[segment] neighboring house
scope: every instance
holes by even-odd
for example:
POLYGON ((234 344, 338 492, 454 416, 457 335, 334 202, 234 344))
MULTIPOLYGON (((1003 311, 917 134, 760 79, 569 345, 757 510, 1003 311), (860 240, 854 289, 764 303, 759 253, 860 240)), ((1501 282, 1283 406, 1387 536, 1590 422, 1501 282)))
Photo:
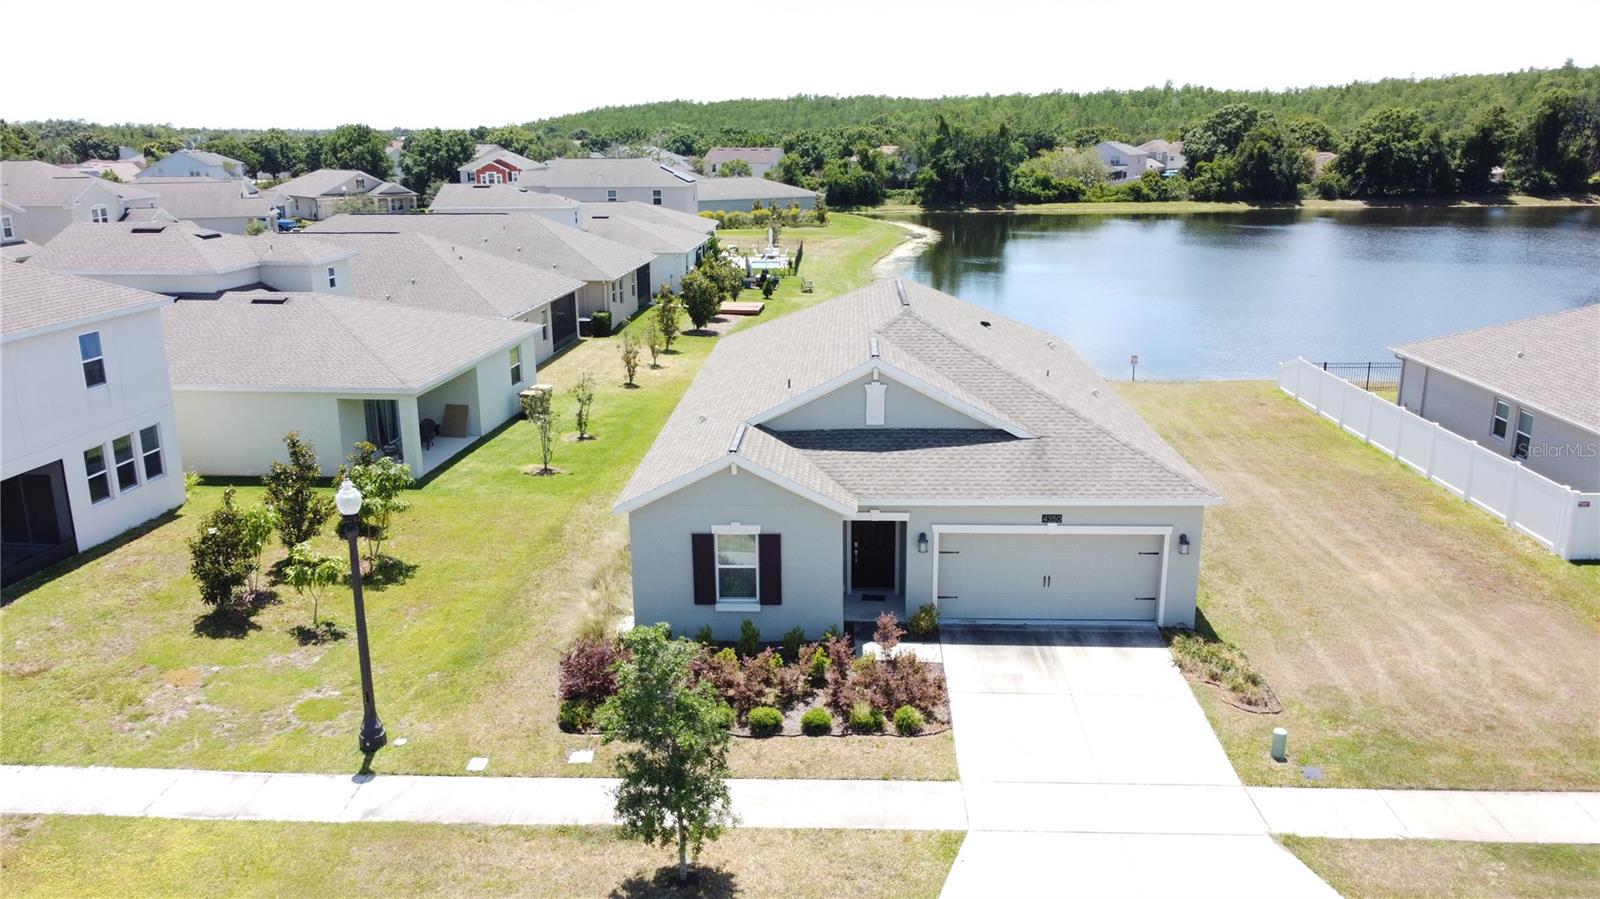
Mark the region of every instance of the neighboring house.
POLYGON ((75 225, 64 231, 32 257, 26 265, 170 295, 207 294, 260 284, 279 290, 350 294, 349 260, 354 251, 323 241, 296 235, 237 236, 195 226, 188 222, 151 224, 75 225))
POLYGON ((358 170, 321 169, 287 181, 272 188, 272 192, 282 197, 286 204, 286 214, 292 217, 319 221, 345 211, 340 205, 350 200, 370 201, 370 210, 377 213, 402 213, 418 209, 419 196, 412 190, 358 170))
POLYGON ((0 233, 10 232, 4 239, 7 243, 25 241, 37 246, 48 242, 64 229, 75 223, 111 224, 124 220, 130 210, 154 208, 155 196, 140 186, 115 182, 37 161, 7 161, 0 164, 0 203, 4 204, 0 233))
POLYGON ((74 166, 65 166, 71 170, 97 177, 105 177, 104 173, 108 171, 114 174, 119 181, 126 182, 134 180, 138 176, 142 169, 140 165, 130 161, 96 160, 87 160, 74 166))
POLYGON ((479 250, 464 242, 453 243, 421 233, 346 233, 304 239, 333 243, 356 253, 349 261, 351 293, 357 297, 435 311, 525 321, 538 327, 532 359, 540 363, 578 338, 577 296, 585 282, 538 265, 531 258, 514 262, 479 250))
POLYGON ((245 291, 178 299, 161 311, 179 431, 189 467, 207 475, 258 477, 283 456, 282 436, 294 429, 316 446, 323 474, 332 475, 356 442, 367 441, 404 462, 420 478, 520 412, 518 393, 535 382, 534 327, 525 323, 439 312, 380 301, 322 294, 245 291), (451 411, 461 411, 458 434, 451 435, 451 411), (443 431, 432 439, 429 424, 438 425, 443 431))
MULTIPOLYGON (((413 233, 431 236, 458 246, 468 246, 510 261, 537 266, 586 283, 578 293, 578 315, 585 319, 597 311, 610 311, 619 325, 648 304, 649 296, 638 291, 641 276, 648 278, 651 253, 533 215, 521 214, 402 215, 398 216, 341 216, 310 226, 309 232, 337 244, 340 233, 379 232, 413 233)), ((565 327, 565 323, 552 322, 552 328, 565 327)))
POLYGON ((1531 471, 1581 492, 1600 492, 1600 304, 1393 347, 1402 364, 1398 405, 1486 448, 1522 462, 1531 471))
POLYGON ((751 211, 757 202, 766 207, 785 207, 796 205, 802 209, 813 209, 816 204, 817 192, 757 177, 719 177, 701 179, 697 184, 698 211, 751 211))
POLYGON ((649 212, 659 208, 633 202, 587 203, 582 206, 582 229, 615 242, 635 247, 654 254, 654 258, 637 287, 642 298, 651 298, 664 284, 678 291, 682 278, 700 261, 710 234, 699 228, 691 230, 676 223, 667 224, 650 217, 649 212))
POLYGON ((1175 142, 1159 139, 1153 139, 1140 145, 1135 149, 1146 154, 1150 160, 1158 164, 1160 170, 1165 176, 1180 173, 1186 165, 1186 159, 1182 152, 1183 145, 1181 141, 1175 142))
POLYGON ((1139 178, 1153 160, 1150 154, 1144 150, 1120 141, 1105 141, 1095 145, 1093 149, 1100 157, 1103 163, 1110 169, 1109 180, 1113 182, 1139 178))
POLYGON ((720 341, 613 507, 629 515, 635 621, 666 621, 680 634, 709 625, 718 639, 733 637, 746 617, 768 634, 799 627, 812 639, 829 627, 934 603, 944 621, 1194 624, 1204 509, 1221 498, 1061 339, 910 281, 881 281, 853 293, 720 341))
POLYGON ((578 202, 566 197, 531 189, 520 184, 504 183, 448 183, 441 186, 428 210, 433 213, 531 213, 571 227, 579 227, 578 202))
POLYGON ((0 263, 0 362, 3 366, 0 443, 0 515, 3 519, 3 564, 0 581, 7 585, 182 505, 184 499, 183 468, 159 310, 170 302, 158 295, 12 263, 0 263))
POLYGON ((702 160, 706 172, 717 176, 723 164, 733 160, 743 160, 750 167, 750 176, 763 177, 777 165, 784 154, 782 147, 713 147, 707 151, 702 160))
POLYGON ((225 179, 249 180, 249 175, 244 164, 238 160, 217 153, 201 150, 185 149, 176 151, 146 166, 138 175, 139 179, 154 177, 205 177, 225 179))
POLYGON ((604 202, 635 201, 691 213, 697 212, 696 185, 710 179, 698 179, 692 174, 675 171, 652 160, 640 158, 593 158, 589 159, 552 159, 541 168, 521 173, 518 183, 534 189, 554 193, 583 202, 604 202))
POLYGON ((508 150, 496 144, 477 144, 473 159, 458 169, 460 184, 509 184, 518 182, 522 172, 545 168, 544 164, 508 150))
POLYGON ((123 145, 119 145, 118 150, 118 161, 129 162, 135 163, 142 168, 147 164, 147 160, 141 151, 137 149, 123 145))
MULTIPOLYGON (((1337 154, 1329 151, 1315 151, 1312 156, 1312 174, 1313 178, 1320 176, 1327 167, 1337 158, 1337 154)), ((1493 170, 1491 170, 1491 180, 1493 177, 1493 170)))
POLYGON ((189 221, 201 228, 239 235, 245 234, 251 222, 259 222, 269 229, 283 212, 281 196, 275 191, 260 191, 251 183, 233 179, 152 177, 139 182, 141 187, 155 195, 159 209, 167 213, 171 219, 189 221))

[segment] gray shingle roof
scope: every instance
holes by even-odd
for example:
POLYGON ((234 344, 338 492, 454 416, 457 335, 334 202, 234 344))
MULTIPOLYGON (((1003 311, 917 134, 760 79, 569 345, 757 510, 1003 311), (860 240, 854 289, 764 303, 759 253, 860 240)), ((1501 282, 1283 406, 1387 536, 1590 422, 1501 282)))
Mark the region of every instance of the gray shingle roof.
POLYGON ((674 172, 650 159, 636 158, 617 159, 611 158, 569 159, 551 159, 544 168, 525 172, 519 176, 519 184, 532 187, 567 188, 641 188, 682 187, 696 182, 695 176, 674 172))
POLYGON ((501 258, 551 269, 557 273, 584 281, 612 281, 654 260, 653 254, 530 214, 415 214, 411 215, 340 215, 312 224, 307 230, 336 242, 338 232, 389 232, 425 234, 462 246, 470 246, 501 258))
POLYGON ((179 300, 162 309, 165 340, 174 388, 330 392, 413 392, 426 389, 478 362, 490 354, 529 337, 536 330, 531 324, 484 317, 451 314, 346 296, 258 291, 225 293, 214 298, 179 300))
POLYGON ((715 219, 660 206, 633 201, 581 203, 583 216, 596 215, 623 216, 670 227, 710 234, 717 230, 717 223, 715 219))
POLYGON ((1402 345, 1392 348, 1396 354, 1472 383, 1600 434, 1600 302, 1569 310, 1402 345))
POLYGON ((221 179, 202 177, 150 177, 139 183, 157 197, 157 204, 177 219, 246 217, 251 218, 275 217, 274 208, 279 199, 275 191, 256 191, 247 183, 237 179, 221 179))
POLYGON ((436 311, 513 318, 582 288, 584 282, 532 264, 530 260, 513 262, 467 246, 416 233, 348 233, 325 238, 288 238, 288 243, 301 239, 332 241, 357 253, 349 262, 351 288, 356 296, 436 311))
POLYGON ((0 262, 0 332, 8 339, 86 319, 143 308, 152 308, 167 302, 166 298, 154 293, 48 271, 29 264, 0 262))
POLYGON ((475 148, 474 158, 460 168, 474 170, 489 162, 500 160, 509 163, 519 169, 524 171, 542 168, 544 164, 540 162, 508 150, 495 144, 478 144, 475 148))
POLYGON ((519 184, 481 184, 443 183, 429 208, 432 212, 475 211, 501 211, 551 209, 570 209, 579 205, 576 201, 550 193, 527 189, 519 184))
POLYGON ((96 275, 147 273, 176 274, 224 273, 260 265, 304 265, 346 258, 351 252, 328 241, 275 235, 251 237, 215 232, 184 221, 173 223, 80 223, 68 227, 45 245, 27 264, 71 274, 96 275))
POLYGON ((785 153, 782 147, 713 147, 708 150, 704 157, 704 162, 720 164, 733 159, 742 159, 754 165, 759 164, 775 165, 785 153))
POLYGON ((284 196, 304 198, 360 196, 379 194, 388 196, 414 194, 411 190, 358 170, 319 169, 277 185, 270 190, 284 196), (355 184, 357 177, 366 179, 364 188, 358 189, 355 184))
POLYGON ((704 244, 708 239, 708 234, 700 230, 690 230, 674 225, 668 225, 623 213, 619 214, 600 207, 616 207, 624 204, 616 203, 585 204, 583 212, 583 230, 617 242, 640 248, 653 253, 688 253, 704 244))
POLYGON ((758 177, 710 177, 697 181, 697 198, 700 203, 731 200, 754 200, 815 198, 817 192, 758 177))
POLYGON ((882 363, 948 396, 975 417, 997 420, 1008 426, 962 430, 849 429, 823 432, 747 427, 737 454, 849 508, 868 501, 1032 498, 1043 497, 1106 501, 1209 503, 1218 497, 1201 475, 1164 441, 1061 339, 924 286, 904 283, 907 302, 902 304, 895 282, 882 281, 810 309, 722 339, 619 498, 622 506, 729 455, 729 443, 739 426, 765 420, 768 411, 871 362, 870 345, 875 337, 882 363))
POLYGON ((0 163, 0 195, 17 207, 68 205, 79 199, 87 191, 102 188, 126 200, 150 199, 152 193, 126 183, 113 182, 99 177, 33 160, 17 160, 0 163))

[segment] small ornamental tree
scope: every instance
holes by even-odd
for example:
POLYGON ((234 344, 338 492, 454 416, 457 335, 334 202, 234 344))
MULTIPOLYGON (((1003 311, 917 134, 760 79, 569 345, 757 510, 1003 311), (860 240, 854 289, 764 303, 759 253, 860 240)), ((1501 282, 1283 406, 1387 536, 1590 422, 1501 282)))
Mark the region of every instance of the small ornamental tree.
POLYGON ((265 501, 275 509, 279 517, 279 532, 281 544, 287 549, 318 536, 324 525, 335 512, 332 497, 316 487, 322 472, 313 445, 301 439, 298 431, 289 431, 283 439, 288 455, 288 463, 273 462, 262 480, 265 491, 265 501))
POLYGON ((405 464, 386 456, 359 462, 353 453, 352 464, 347 467, 344 474, 362 494, 361 518, 367 537, 368 559, 376 566, 381 561, 381 544, 388 535, 393 516, 409 508, 409 503, 403 499, 403 493, 414 481, 409 469, 405 464))
POLYGON ((654 323, 661 336, 664 353, 669 352, 680 331, 680 320, 681 306, 678 298, 669 287, 663 286, 658 296, 654 314, 654 323))
POLYGON ((553 407, 551 392, 547 390, 536 390, 524 396, 522 402, 524 413, 535 426, 540 448, 541 474, 548 474, 554 472, 550 465, 554 455, 556 428, 559 417, 553 407))
POLYGON ((658 323, 653 320, 646 323, 643 338, 643 342, 650 356, 650 368, 655 369, 660 368, 659 358, 665 349, 664 339, 658 323))
POLYGON ((896 617, 892 612, 884 612, 877 617, 874 635, 874 641, 878 644, 880 652, 884 658, 890 657, 905 632, 900 626, 896 617))
POLYGON ((638 343, 633 340, 630 334, 624 333, 620 348, 620 353, 626 377, 625 385, 629 387, 636 386, 635 381, 640 355, 638 343))
POLYGON ((599 718, 606 743, 621 742, 629 745, 615 763, 621 781, 615 791, 615 812, 624 833, 649 844, 665 846, 677 842, 679 882, 687 882, 690 849, 697 857, 706 841, 716 839, 725 827, 735 824, 727 781, 731 710, 717 696, 711 683, 692 683, 689 666, 700 649, 686 639, 671 640, 665 623, 635 628, 621 638, 629 657, 617 667, 618 692, 601 707, 599 718))
POLYGON ((202 601, 218 610, 230 609, 234 604, 237 594, 249 578, 256 552, 249 542, 243 515, 234 505, 235 489, 229 486, 224 492, 221 506, 201 519, 198 534, 188 542, 191 557, 190 572, 199 587, 202 601))
POLYGON ((586 369, 568 391, 576 404, 575 423, 580 441, 590 439, 588 428, 590 420, 590 411, 595 398, 595 379, 592 372, 586 369))
POLYGON ((703 330, 717 314, 719 305, 719 287, 702 269, 698 268, 684 276, 681 283, 682 294, 686 312, 697 330, 703 330))
POLYGON ((273 506, 266 504, 261 504, 241 512, 242 533, 247 546, 251 549, 251 567, 248 580, 251 594, 259 590, 259 576, 264 549, 274 530, 279 527, 280 517, 273 506))
POLYGON ((320 599, 323 592, 338 582, 343 573, 339 564, 334 558, 316 553, 309 543, 301 543, 291 548, 284 567, 284 580, 302 597, 309 597, 312 603, 311 630, 320 633, 322 625, 319 613, 320 599))

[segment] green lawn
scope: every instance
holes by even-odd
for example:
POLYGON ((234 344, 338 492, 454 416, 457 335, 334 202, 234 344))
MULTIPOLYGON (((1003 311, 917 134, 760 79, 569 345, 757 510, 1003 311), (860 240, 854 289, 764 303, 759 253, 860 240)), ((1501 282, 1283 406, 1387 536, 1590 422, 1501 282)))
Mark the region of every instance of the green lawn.
MULTIPOLYGON (((521 472, 537 459, 535 431, 524 421, 500 430, 414 493, 384 552, 416 568, 400 583, 372 584, 367 594, 378 708, 391 737, 408 741, 380 752, 375 767, 390 772, 461 773, 470 756, 489 756, 491 774, 609 775, 609 755, 603 749, 596 765, 568 766, 567 750, 595 745, 595 738, 561 733, 554 726, 556 655, 588 615, 619 616, 629 611, 626 520, 612 515, 609 507, 712 347, 714 338, 686 336, 658 370, 640 367, 638 389, 623 389, 617 338, 588 340, 540 369, 539 380, 564 389, 587 367, 600 377, 590 443, 561 443, 553 464, 567 473, 538 479, 521 472)), ((354 640, 301 648, 287 632, 311 613, 287 588, 255 618, 256 629, 237 639, 196 636, 193 625, 203 609, 187 572, 186 541, 199 515, 220 502, 221 487, 206 486, 174 518, 87 560, 9 589, 0 616, 0 685, 6 705, 0 759, 8 763, 325 771, 356 770, 359 697, 354 640)), ((946 734, 913 740, 885 737, 824 740, 735 741, 734 770, 738 776, 953 779, 953 739, 946 734)), ((807 232, 807 271, 818 282, 816 294, 781 298, 769 307, 776 313, 862 284, 875 256, 904 233, 882 222, 837 215, 832 228, 807 232)), ((347 592, 335 590, 322 608, 348 630, 352 624, 347 592)), ((333 536, 322 537, 323 551, 341 552, 333 536)), ((559 402, 570 428, 571 401, 562 393, 559 402)), ((260 489, 246 485, 240 498, 253 503, 260 489)))
POLYGON ((1122 383, 1120 392, 1222 492, 1224 505, 1208 510, 1201 549, 1200 624, 1243 649, 1285 705, 1282 715, 1254 715, 1223 703, 1209 685, 1195 690, 1233 763, 1248 784, 1305 785, 1300 765, 1322 766, 1327 786, 1489 789, 1600 789, 1600 566, 1568 564, 1263 382, 1122 383), (1291 765, 1269 760, 1270 732, 1279 725, 1288 728, 1291 765))
POLYGON ((683 892, 657 882, 658 875, 675 876, 676 851, 623 841, 609 828, 548 828, 380 823, 328 824, 65 817, 7 817, 0 820, 0 865, 6 897, 163 896, 408 896, 627 897, 731 897, 735 895, 803 897, 925 897, 937 894, 962 842, 962 834, 946 832, 730 830, 701 857, 703 872, 683 892))
POLYGON ((1490 899, 1561 899, 1593 896, 1600 881, 1600 846, 1474 843, 1409 840, 1341 840, 1283 837, 1281 843, 1348 899, 1425 899, 1442 896, 1490 899))

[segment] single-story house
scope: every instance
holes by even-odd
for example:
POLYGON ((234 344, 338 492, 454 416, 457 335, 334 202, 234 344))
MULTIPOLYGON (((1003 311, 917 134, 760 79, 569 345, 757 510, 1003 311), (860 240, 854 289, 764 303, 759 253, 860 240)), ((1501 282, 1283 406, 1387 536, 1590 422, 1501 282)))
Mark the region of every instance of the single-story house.
POLYGON ((131 210, 155 207, 155 195, 141 186, 113 181, 33 160, 0 162, 0 233, 7 244, 25 241, 37 246, 47 243, 64 229, 75 223, 109 224, 123 221, 131 210))
POLYGON ((523 171, 545 168, 543 163, 510 151, 496 144, 482 143, 476 146, 473 159, 458 169, 458 176, 460 183, 506 184, 517 183, 523 171))
POLYGON ((551 159, 538 169, 522 171, 518 184, 585 202, 603 202, 634 201, 690 213, 696 212, 696 184, 709 179, 698 179, 692 174, 674 170, 649 159, 639 158, 603 158, 569 159, 551 159))
POLYGON ((1220 496, 1059 338, 910 281, 881 281, 821 305, 721 340, 613 507, 630 518, 635 621, 667 621, 681 634, 709 625, 720 639, 735 636, 746 617, 769 635, 800 627, 813 639, 828 627, 934 604, 945 622, 1108 622, 1182 626, 1194 624, 1204 510, 1220 496))
POLYGON ((567 197, 531 189, 519 184, 500 182, 481 182, 477 183, 450 183, 442 184, 429 208, 430 212, 437 214, 531 213, 571 227, 580 227, 579 202, 567 197))
POLYGON ((307 230, 336 244, 340 233, 384 231, 430 235, 458 246, 470 246, 500 258, 541 267, 586 283, 578 293, 578 316, 584 319, 601 310, 611 311, 616 322, 624 321, 648 304, 649 294, 639 290, 641 279, 648 279, 652 253, 529 214, 430 214, 426 215, 345 215, 315 224, 307 230))
POLYGON ((784 154, 783 147, 714 147, 709 149, 702 159, 703 165, 707 172, 713 175, 718 175, 723 164, 735 160, 743 160, 749 167, 751 176, 764 178, 770 170, 777 166, 784 154))
POLYGON ((622 244, 636 247, 654 254, 646 279, 637 286, 642 296, 648 298, 665 285, 678 291, 682 279, 701 259, 710 234, 701 228, 689 229, 677 223, 666 224, 650 216, 647 212, 658 208, 634 202, 582 204, 582 229, 588 232, 622 244))
POLYGON ((215 152, 192 149, 184 149, 173 152, 146 166, 137 176, 139 180, 155 177, 206 177, 224 179, 251 180, 247 168, 241 161, 215 152))
POLYGON ((303 239, 332 243, 356 253, 348 260, 352 295, 421 309, 529 322, 537 327, 533 358, 540 363, 578 338, 577 296, 585 282, 534 263, 531 259, 513 261, 478 250, 464 242, 456 243, 419 233, 348 233, 303 239))
POLYGON ((1575 309, 1405 344, 1392 348, 1402 364, 1399 403, 1402 407, 1488 449, 1522 462, 1529 470, 1581 492, 1600 492, 1600 302, 1575 309))
POLYGON ((250 222, 259 222, 266 227, 271 227, 280 214, 283 201, 276 191, 260 191, 250 182, 231 179, 176 177, 152 177, 141 181, 139 186, 155 195, 158 206, 174 220, 191 221, 198 227, 238 235, 245 234, 250 222))
POLYGON ((419 478, 470 446, 475 440, 520 413, 519 392, 535 382, 535 328, 527 323, 447 313, 361 298, 321 294, 244 291, 176 299, 161 311, 179 432, 188 466, 206 475, 259 476, 282 457, 282 434, 295 429, 316 446, 324 475, 332 475, 356 442, 366 441, 403 460, 419 478))
POLYGON ((319 221, 344 211, 340 206, 349 200, 370 201, 370 211, 378 213, 399 213, 413 211, 418 208, 419 196, 408 188, 357 170, 320 169, 279 184, 271 190, 286 201, 285 212, 288 216, 319 221))
POLYGON ((802 209, 813 209, 816 204, 817 192, 758 177, 716 177, 700 179, 697 183, 698 211, 751 211, 757 201, 765 207, 785 207, 795 205, 802 209))
POLYGON ((0 396, 0 513, 3 517, 0 584, 8 585, 175 508, 184 502, 183 468, 159 310, 170 301, 152 293, 51 272, 32 265, 0 262, 0 396))

